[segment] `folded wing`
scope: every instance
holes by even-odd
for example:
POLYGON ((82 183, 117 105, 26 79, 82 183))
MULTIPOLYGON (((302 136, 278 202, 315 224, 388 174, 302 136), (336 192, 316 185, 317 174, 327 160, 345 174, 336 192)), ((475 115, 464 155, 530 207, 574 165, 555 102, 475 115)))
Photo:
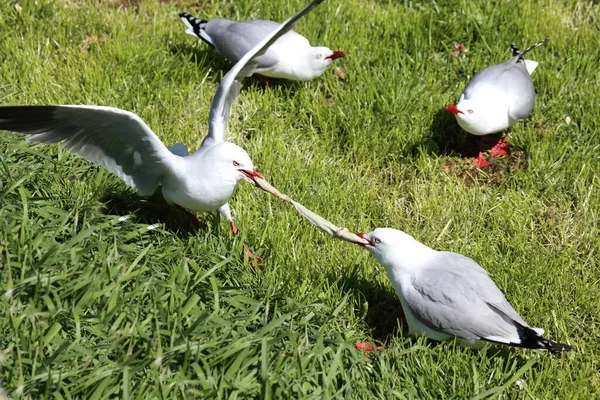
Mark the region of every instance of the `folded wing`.
POLYGON ((429 268, 421 272, 405 295, 408 305, 420 322, 434 330, 466 339, 488 339, 509 344, 520 342, 520 326, 530 328, 525 321, 519 316, 484 270, 470 258, 455 253, 441 252, 434 262, 438 265, 445 263, 447 268, 429 268))
MULTIPOLYGON (((207 25, 206 30, 218 51, 234 62, 240 60, 247 52, 251 50, 265 37, 271 32, 278 28, 280 24, 272 21, 254 20, 239 22, 234 22, 226 20, 212 20, 207 25)), ((255 58, 256 63, 263 68, 272 67, 280 61, 274 52, 266 51, 265 53, 255 58)))

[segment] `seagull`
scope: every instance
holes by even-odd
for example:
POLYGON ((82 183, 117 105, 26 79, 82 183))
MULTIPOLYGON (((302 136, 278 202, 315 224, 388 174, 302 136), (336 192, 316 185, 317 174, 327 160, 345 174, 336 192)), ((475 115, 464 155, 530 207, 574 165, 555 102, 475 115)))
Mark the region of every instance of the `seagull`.
POLYGON ((409 334, 424 334, 429 338, 439 341, 455 337, 463 344, 474 347, 480 347, 486 342, 533 349, 542 349, 554 352, 573 350, 570 345, 559 343, 543 337, 544 329, 530 327, 517 313, 509 303, 485 270, 473 260, 457 253, 437 251, 419 242, 409 235, 399 230, 388 228, 380 228, 369 233, 356 235, 370 242, 364 245, 385 268, 399 298, 409 327, 409 334))
MULTIPOLYGON (((530 51, 545 43, 548 38, 538 42, 521 52, 515 45, 511 45, 513 57, 506 62, 487 67, 475 75, 470 81, 461 95, 458 104, 446 106, 446 110, 454 114, 459 125, 468 132, 474 135, 480 136, 480 151, 476 161, 476 167, 481 168, 489 166, 482 153, 483 136, 503 131, 513 125, 518 121, 526 119, 532 111, 534 106, 535 92, 531 76, 538 64, 535 60, 525 60, 524 56, 530 51)), ((506 136, 491 149, 491 156, 507 156, 508 142, 506 136)))
POLYGON ((209 118, 208 133, 195 153, 190 154, 182 143, 168 148, 137 114, 117 108, 85 105, 12 106, 0 107, 0 130, 7 130, 29 135, 27 141, 45 144, 61 143, 64 148, 110 171, 144 196, 152 195, 160 185, 166 203, 177 205, 193 212, 208 212, 217 210, 230 223, 233 234, 237 234, 238 230, 232 218, 228 201, 234 193, 239 182, 243 180, 256 185, 256 179, 263 179, 245 150, 235 144, 226 141, 225 132, 231 106, 238 95, 242 79, 251 75, 256 66, 256 59, 279 37, 289 30, 297 20, 324 0, 313 1, 273 30, 240 59, 221 81, 212 102, 209 118))
MULTIPOLYGON (((268 82, 264 77, 279 78, 304 81, 311 80, 320 76, 335 59, 347 56, 343 51, 333 51, 326 47, 312 47, 307 39, 294 31, 290 30, 279 38, 265 53, 256 58, 257 66, 255 71, 261 80, 268 82)), ((179 13, 181 20, 187 27, 186 33, 200 38, 231 61, 236 62, 245 54, 265 37, 280 25, 276 22, 265 20, 252 20, 237 22, 225 19, 202 20, 186 13, 179 13)))

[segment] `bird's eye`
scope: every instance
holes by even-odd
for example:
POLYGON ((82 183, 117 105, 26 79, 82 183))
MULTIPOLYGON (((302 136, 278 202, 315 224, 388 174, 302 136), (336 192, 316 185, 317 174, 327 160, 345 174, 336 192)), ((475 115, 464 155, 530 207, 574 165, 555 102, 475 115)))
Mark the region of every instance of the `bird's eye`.
POLYGON ((376 238, 373 238, 373 243, 378 244, 382 243, 381 242, 380 239, 376 238))
POLYGON ((236 161, 234 159, 233 164, 233 165, 237 167, 238 166, 240 166, 240 164, 236 161))
POLYGON ((318 53, 316 56, 317 59, 320 59, 324 56, 320 53, 318 53))
POLYGON ((471 109, 469 109, 467 110, 468 114, 472 114, 473 112, 473 110, 471 109))

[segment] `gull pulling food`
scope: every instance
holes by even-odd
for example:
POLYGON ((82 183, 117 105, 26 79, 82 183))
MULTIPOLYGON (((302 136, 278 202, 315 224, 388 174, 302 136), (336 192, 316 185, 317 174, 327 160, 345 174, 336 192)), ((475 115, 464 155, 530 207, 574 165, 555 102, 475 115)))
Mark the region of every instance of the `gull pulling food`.
POLYGON ((67 105, 37 106, 14 106, 0 107, 0 130, 7 130, 30 135, 27 140, 37 143, 50 144, 62 142, 64 148, 112 172, 144 196, 150 196, 161 185, 164 198, 167 202, 195 212, 218 211, 229 221, 234 235, 238 231, 231 214, 228 202, 242 179, 256 185, 256 179, 264 180, 261 174, 257 171, 245 150, 235 144, 225 141, 225 132, 231 106, 237 97, 242 79, 251 75, 256 67, 256 59, 275 41, 292 27, 296 21, 324 0, 313 1, 269 33, 234 65, 221 82, 213 99, 210 112, 208 133, 197 151, 189 156, 184 145, 180 144, 167 148, 139 116, 134 113, 112 107, 67 105))
POLYGON ((559 343, 543 337, 544 329, 530 327, 516 312, 483 268, 471 259, 457 253, 437 251, 419 242, 409 235, 399 230, 387 228, 379 228, 372 232, 358 235, 369 242, 365 246, 385 268, 399 298, 408 324, 410 334, 423 334, 437 341, 457 337, 463 345, 478 346, 486 342, 533 349, 542 349, 554 352, 573 350, 570 345, 559 343))
MULTIPOLYGON (((260 76, 305 81, 319 77, 335 59, 347 56, 343 51, 333 51, 326 47, 312 47, 307 39, 299 34, 290 30, 273 43, 263 54, 256 58, 257 66, 255 71, 260 78, 267 81, 260 76)), ((231 61, 236 62, 253 47, 280 25, 276 22, 265 20, 252 20, 237 22, 225 19, 215 19, 208 21, 198 19, 187 13, 179 13, 182 22, 187 26, 186 32, 201 39, 231 61)))
MULTIPOLYGON (((549 39, 547 38, 521 51, 513 45, 511 45, 513 56, 509 61, 488 67, 477 73, 470 81, 461 95, 458 104, 446 106, 446 110, 454 114, 459 125, 468 132, 474 135, 480 136, 480 151, 475 163, 477 168, 489 166, 482 153, 483 136, 503 131, 513 125, 518 121, 526 119, 534 109, 535 91, 531 76, 539 63, 531 60, 525 60, 524 56, 530 51, 545 43, 549 39)), ((491 156, 507 156, 508 144, 506 135, 491 149, 491 156)))

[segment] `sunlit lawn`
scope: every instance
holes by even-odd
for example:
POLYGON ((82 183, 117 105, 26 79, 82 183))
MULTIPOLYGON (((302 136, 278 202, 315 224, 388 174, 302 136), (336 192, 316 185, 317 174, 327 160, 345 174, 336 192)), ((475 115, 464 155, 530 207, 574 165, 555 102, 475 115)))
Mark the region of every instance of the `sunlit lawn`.
MULTIPOLYGON (((243 182, 231 203, 242 237, 233 237, 225 223, 208 214, 199 216, 206 226, 194 231, 185 213, 165 204, 159 195, 142 199, 116 177, 57 147, 30 146, 18 134, 0 133, 0 283, 0 360, 3 384, 11 397, 42 398, 440 398, 593 398, 600 388, 599 358, 600 271, 598 267, 600 194, 599 5, 587 2, 523 1, 487 2, 482 0, 423 2, 327 0, 296 26, 311 42, 349 53, 318 79, 307 83, 280 82, 270 89, 249 78, 231 114, 229 139, 247 149, 257 167, 275 186, 333 222, 361 232, 384 226, 402 229, 433 248, 464 253, 484 266, 515 308, 533 326, 544 327, 549 338, 574 345, 576 352, 557 355, 527 350, 490 348, 480 351, 408 337, 400 306, 384 271, 365 250, 329 238, 302 219, 291 207, 243 182), (535 72, 536 107, 529 120, 510 129, 511 156, 480 172, 468 168, 479 140, 464 133, 443 107, 454 102, 474 72, 509 58, 511 42, 522 48, 548 36, 550 41, 529 54, 541 64, 535 72), (264 269, 252 269, 242 253, 243 241, 266 260, 264 269), (365 354, 353 348, 357 340, 382 344, 386 349, 365 354), (469 52, 453 54, 453 42, 463 44, 469 52)), ((19 3, 0 1, 0 104, 93 104, 119 107, 138 113, 166 144, 181 141, 195 150, 206 131, 209 106, 219 81, 232 64, 188 34, 176 15, 183 10, 204 18, 283 20, 304 5, 304 1, 127 1, 27 0, 19 3)))

